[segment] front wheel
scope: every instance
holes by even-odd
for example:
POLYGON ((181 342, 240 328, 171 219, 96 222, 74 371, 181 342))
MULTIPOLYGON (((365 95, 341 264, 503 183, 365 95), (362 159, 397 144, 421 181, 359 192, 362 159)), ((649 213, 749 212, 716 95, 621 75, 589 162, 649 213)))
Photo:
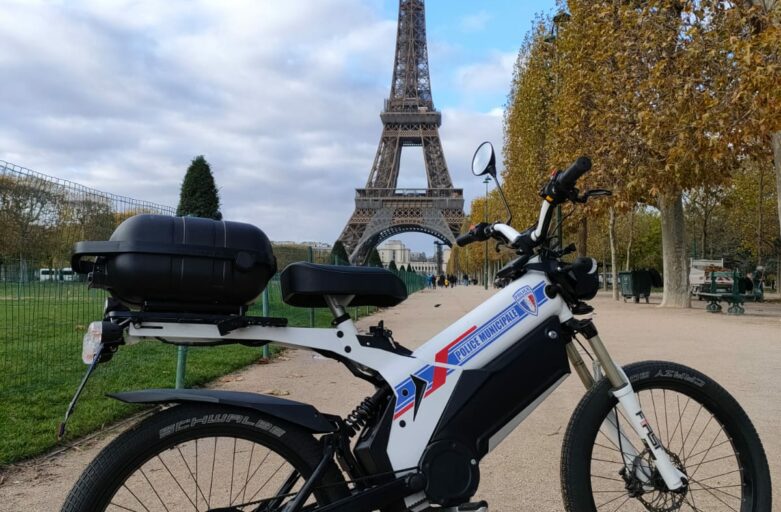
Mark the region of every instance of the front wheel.
POLYGON ((644 414, 675 465, 688 476, 689 486, 678 492, 669 491, 653 465, 653 459, 618 407, 607 380, 603 379, 582 398, 570 421, 564 441, 561 464, 562 492, 567 512, 670 512, 681 511, 704 512, 766 512, 771 510, 771 484, 767 460, 759 438, 750 420, 735 399, 718 384, 700 372, 678 364, 652 361, 632 364, 624 368, 640 401, 644 414), (630 462, 623 454, 630 450, 622 441, 618 447, 605 432, 616 422, 626 437, 611 436, 631 444, 637 454, 630 462), (651 468, 649 477, 642 483, 637 476, 643 468, 651 468))
MULTIPOLYGON (((275 512, 283 510, 321 459, 323 449, 314 438, 299 427, 251 410, 213 405, 179 405, 149 417, 111 442, 85 470, 66 499, 62 512, 145 511, 221 511, 239 512, 252 511, 275 512)), ((309 503, 326 504, 346 495, 346 486, 335 465, 330 463, 309 503)))

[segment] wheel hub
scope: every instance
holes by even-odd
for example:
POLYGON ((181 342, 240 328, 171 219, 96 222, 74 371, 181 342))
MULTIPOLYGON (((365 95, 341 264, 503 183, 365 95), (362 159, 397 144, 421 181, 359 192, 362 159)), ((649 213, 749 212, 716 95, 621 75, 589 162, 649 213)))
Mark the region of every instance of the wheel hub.
MULTIPOLYGON (((635 457, 630 471, 626 465, 618 472, 625 483, 625 488, 630 496, 635 498, 650 512, 673 512, 678 511, 684 502, 688 489, 686 485, 676 490, 669 490, 663 478, 655 466, 653 458, 647 449, 635 457), (648 477, 649 481, 644 483, 637 475, 644 474, 648 477)), ((665 449, 673 465, 686 476, 685 467, 678 456, 665 449)))

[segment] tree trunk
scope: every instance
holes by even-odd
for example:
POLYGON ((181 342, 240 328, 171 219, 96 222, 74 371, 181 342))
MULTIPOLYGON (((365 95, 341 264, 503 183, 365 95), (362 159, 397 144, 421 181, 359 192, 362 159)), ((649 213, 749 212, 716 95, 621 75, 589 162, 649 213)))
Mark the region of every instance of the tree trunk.
POLYGON ((685 241, 685 231, 682 192, 659 194, 659 208, 661 216, 663 260, 663 277, 664 289, 661 307, 671 307, 686 308, 690 307, 690 297, 688 287, 688 278, 685 241))
MULTIPOLYGON (((781 227, 781 132, 777 132, 772 135, 772 144, 774 157, 774 161, 778 207, 779 225, 781 227)), ((781 263, 779 265, 781 269, 781 263)), ((781 229, 780 230, 780 236, 781 234, 781 229)))
POLYGON ((702 258, 704 259, 709 257, 707 252, 707 238, 708 220, 708 216, 703 216, 702 233, 701 242, 702 258))
POLYGON ((588 219, 584 216, 578 224, 578 228, 577 257, 586 257, 588 250, 587 244, 588 240, 588 219))
POLYGON ((612 284, 612 294, 614 300, 619 300, 619 293, 617 253, 616 242, 616 226, 615 211, 612 206, 609 210, 609 236, 610 244, 611 262, 612 284))
POLYGON ((633 241, 634 227, 634 218, 635 212, 634 208, 630 211, 629 224, 628 240, 626 252, 625 270, 628 271, 630 270, 631 260, 631 253, 633 241))
POLYGON ((763 225, 764 192, 764 166, 760 165, 759 174, 758 210, 757 229, 757 266, 762 266, 763 225))

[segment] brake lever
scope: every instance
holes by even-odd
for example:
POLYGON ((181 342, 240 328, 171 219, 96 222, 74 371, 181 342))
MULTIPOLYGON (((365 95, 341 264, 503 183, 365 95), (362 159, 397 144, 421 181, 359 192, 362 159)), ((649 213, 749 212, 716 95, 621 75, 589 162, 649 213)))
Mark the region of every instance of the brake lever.
POLYGON ((612 191, 605 189, 592 189, 583 193, 583 195, 577 198, 577 202, 586 203, 590 199, 594 197, 603 197, 612 196, 612 191))

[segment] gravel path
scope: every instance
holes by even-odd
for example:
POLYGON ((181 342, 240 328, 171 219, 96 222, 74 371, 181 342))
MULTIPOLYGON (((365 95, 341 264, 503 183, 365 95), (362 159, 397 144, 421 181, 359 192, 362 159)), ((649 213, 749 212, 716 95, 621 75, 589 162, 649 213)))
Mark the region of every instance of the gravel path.
MULTIPOLYGON (((758 430, 765 446, 775 480, 781 479, 781 399, 781 385, 775 377, 781 368, 781 304, 747 304, 747 315, 740 317, 707 314, 702 303, 695 302, 693 309, 681 311, 656 308, 659 297, 652 297, 652 305, 616 302, 601 294, 593 302, 597 312, 596 322, 603 339, 617 360, 624 363, 648 359, 666 359, 693 366, 714 378, 730 391, 745 408, 758 430)), ((488 500, 492 511, 561 511, 559 460, 562 438, 570 415, 583 392, 580 381, 575 377, 569 379, 493 452, 481 463, 482 481, 477 498, 488 500)), ((372 391, 369 385, 354 378, 339 364, 304 351, 289 351, 272 364, 253 366, 214 382, 215 387, 266 392, 274 390, 291 398, 312 403, 325 412, 345 414, 366 395, 372 391)), ((65 496, 83 468, 111 438, 110 434, 54 457, 36 459, 5 470, 0 475, 0 511, 57 511, 65 496)), ((359 322, 359 327, 365 329, 381 317, 399 342, 413 349, 482 301, 489 293, 478 287, 419 292, 401 305, 359 322)), ((781 493, 776 485, 774 501, 781 504, 781 493)))

